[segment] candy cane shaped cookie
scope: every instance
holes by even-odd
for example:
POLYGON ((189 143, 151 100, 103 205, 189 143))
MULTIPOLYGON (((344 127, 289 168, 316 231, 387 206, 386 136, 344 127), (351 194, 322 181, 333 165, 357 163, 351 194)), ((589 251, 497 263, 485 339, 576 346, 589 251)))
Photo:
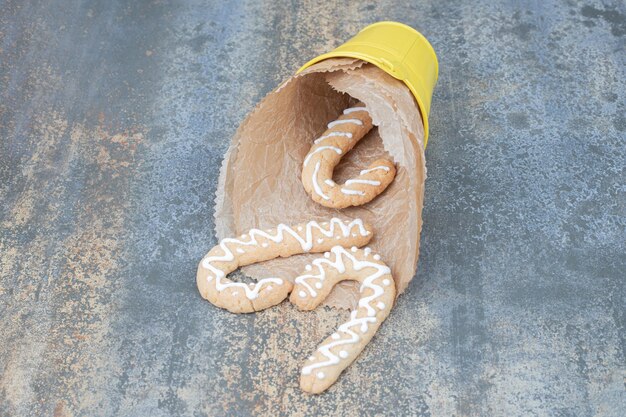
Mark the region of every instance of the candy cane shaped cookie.
POLYGON ((286 298, 293 286, 289 281, 276 277, 260 279, 256 284, 237 283, 225 277, 239 267, 280 257, 288 257, 294 254, 324 252, 336 245, 352 246, 351 245, 362 246, 368 243, 372 236, 372 228, 360 219, 348 220, 333 218, 329 221, 320 223, 313 221, 292 227, 280 223, 275 229, 265 230, 253 229, 238 238, 225 238, 216 246, 212 248, 199 264, 197 274, 197 284, 200 294, 214 305, 236 313, 245 313, 257 311, 276 305, 286 298))
POLYGON ((372 338, 383 321, 387 318, 394 302, 396 291, 390 269, 380 260, 380 256, 372 253, 369 248, 359 249, 354 245, 350 250, 339 246, 335 246, 321 258, 315 259, 311 265, 307 265, 304 274, 296 278, 295 285, 289 300, 302 310, 312 310, 322 302, 338 282, 345 280, 357 280, 360 284, 360 297, 357 309, 351 312, 349 320, 338 327, 337 331, 324 340, 315 353, 309 357, 302 369, 300 383, 302 390, 311 393, 321 393, 333 384, 339 376, 356 358, 372 338))
POLYGON ((334 169, 339 162, 342 156, 352 149, 373 127, 371 118, 363 103, 359 103, 354 107, 346 109, 338 119, 328 124, 327 129, 314 143, 304 160, 301 178, 305 189, 317 203, 330 208, 342 208, 361 205, 370 201, 385 190, 395 177, 396 170, 393 162, 387 159, 378 159, 372 163, 355 178, 347 180, 344 184, 337 184, 332 179, 334 169))

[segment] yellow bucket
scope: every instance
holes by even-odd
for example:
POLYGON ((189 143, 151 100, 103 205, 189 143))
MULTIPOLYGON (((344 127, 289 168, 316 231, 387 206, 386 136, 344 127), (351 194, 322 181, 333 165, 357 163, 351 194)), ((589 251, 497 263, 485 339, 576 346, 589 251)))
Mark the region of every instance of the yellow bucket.
POLYGON ((395 78, 404 82, 412 93, 418 104, 424 125, 425 147, 428 139, 429 128, 428 119, 433 91, 438 79, 438 62, 434 49, 425 37, 413 28, 398 22, 384 21, 367 26, 355 36, 329 53, 320 55, 308 62, 297 71, 299 72, 316 63, 328 58, 345 57, 360 59, 375 65, 395 78))

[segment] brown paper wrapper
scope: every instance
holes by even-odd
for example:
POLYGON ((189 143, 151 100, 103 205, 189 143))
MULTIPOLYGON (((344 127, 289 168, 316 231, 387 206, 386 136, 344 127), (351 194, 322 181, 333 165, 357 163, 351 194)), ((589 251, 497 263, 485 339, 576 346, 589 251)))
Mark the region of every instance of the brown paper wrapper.
MULTIPOLYGON (((415 274, 419 252, 419 236, 421 231, 424 184, 426 173, 423 142, 424 136, 422 121, 415 100, 405 84, 372 65, 356 59, 341 58, 325 60, 292 77, 264 98, 242 123, 233 138, 222 165, 216 196, 215 225, 218 239, 239 235, 252 228, 271 228, 280 223, 293 224, 333 217, 348 218, 361 218, 374 226, 374 236, 369 246, 390 266, 399 294, 403 292, 415 274), (383 155, 390 155, 398 167, 396 178, 383 193, 367 205, 339 210, 326 208, 314 202, 304 190, 300 176, 303 161, 314 140, 324 132, 328 123, 357 101, 364 101, 376 127, 346 155, 336 169, 334 179, 340 183, 357 174, 373 160, 383 155)), ((244 274, 256 279, 271 276, 293 280, 316 255, 306 254, 243 267, 244 274)), ((343 282, 335 288, 326 301, 326 305, 341 308, 354 308, 358 299, 358 288, 351 282, 343 282)))

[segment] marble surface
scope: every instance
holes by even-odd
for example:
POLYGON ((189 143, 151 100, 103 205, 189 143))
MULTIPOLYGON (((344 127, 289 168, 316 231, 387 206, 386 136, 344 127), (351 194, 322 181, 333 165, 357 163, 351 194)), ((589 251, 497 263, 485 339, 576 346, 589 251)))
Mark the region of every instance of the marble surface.
POLYGON ((404 416, 621 416, 626 408, 626 172, 625 61, 626 7, 621 1, 365 1, 361 2, 241 1, 0 0, 0 415, 109 416, 393 415, 404 416), (385 19, 406 22, 427 36, 439 55, 440 75, 432 104, 422 248, 417 274, 372 343, 326 395, 303 396, 296 383, 301 360, 346 316, 330 309, 302 314, 287 304, 258 314, 239 316, 220 311, 198 297, 194 280, 197 262, 213 244, 213 202, 219 165, 234 130, 258 101, 311 57, 333 48, 369 23, 385 19))

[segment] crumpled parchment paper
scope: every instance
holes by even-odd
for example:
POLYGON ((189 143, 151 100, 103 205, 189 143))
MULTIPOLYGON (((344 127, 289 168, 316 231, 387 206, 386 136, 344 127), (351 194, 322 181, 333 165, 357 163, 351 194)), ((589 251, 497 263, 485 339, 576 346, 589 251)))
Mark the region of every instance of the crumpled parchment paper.
MULTIPOLYGON (((374 226, 374 237, 369 245, 391 268, 400 295, 415 274, 419 251, 419 236, 421 231, 424 184, 426 173, 423 142, 424 136, 422 121, 415 100, 405 84, 372 65, 359 60, 341 58, 325 60, 290 78, 266 96, 246 118, 238 129, 224 158, 216 194, 215 221, 217 239, 241 234, 252 228, 271 228, 280 223, 293 224, 333 217, 348 218, 362 218, 374 226), (383 155, 390 155, 397 165, 397 176, 385 192, 366 205, 339 210, 326 208, 313 202, 302 186, 300 174, 303 161, 313 142, 326 128, 327 123, 334 120, 348 107, 358 101, 365 102, 376 127, 346 155, 336 169, 334 179, 340 183, 355 175, 372 160, 383 155)), ((243 268, 244 273, 253 278, 276 276, 292 280, 302 272, 304 266, 320 253, 273 260, 243 268)), ((345 281, 337 286, 326 300, 325 305, 341 308, 354 308, 358 299, 358 288, 353 282, 345 281)))

